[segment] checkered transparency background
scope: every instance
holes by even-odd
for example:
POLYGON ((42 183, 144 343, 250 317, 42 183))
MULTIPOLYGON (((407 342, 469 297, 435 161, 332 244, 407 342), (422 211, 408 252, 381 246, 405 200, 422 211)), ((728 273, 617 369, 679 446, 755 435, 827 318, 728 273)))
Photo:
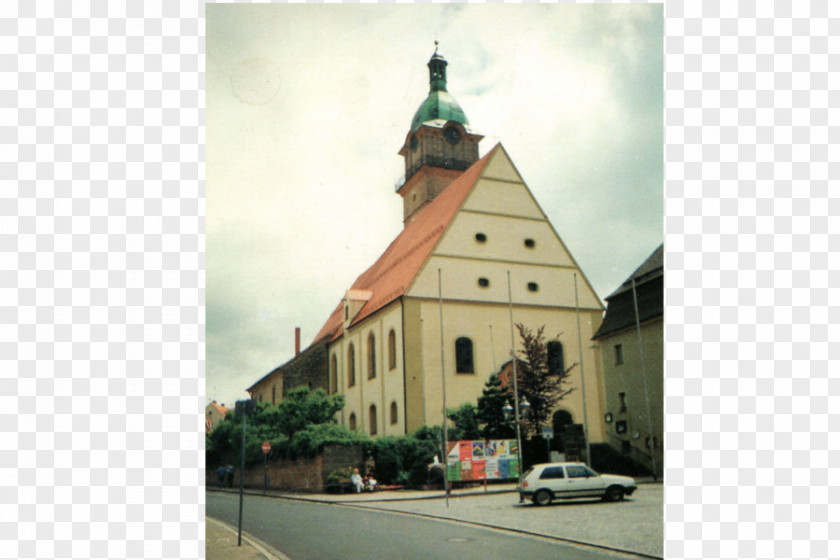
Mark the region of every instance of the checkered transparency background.
MULTIPOLYGON (((37 2, 0 2, 0 451, 0 558, 204 558, 203 429, 204 281, 203 4, 192 2, 37 2)), ((837 422, 839 379, 829 374, 839 357, 840 205, 836 193, 840 162, 840 6, 824 2, 668 2, 666 6, 666 397, 666 558, 839 558, 840 491, 836 483, 840 438, 828 428, 837 422)))

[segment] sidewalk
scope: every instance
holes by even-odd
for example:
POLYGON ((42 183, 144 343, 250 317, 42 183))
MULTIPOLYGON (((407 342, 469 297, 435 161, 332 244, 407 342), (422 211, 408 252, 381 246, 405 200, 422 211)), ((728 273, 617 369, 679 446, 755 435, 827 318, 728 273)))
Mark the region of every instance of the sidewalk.
POLYGON ((237 529, 213 518, 205 517, 206 560, 289 560, 286 556, 276 551, 269 551, 265 546, 243 533, 241 546, 238 546, 239 539, 237 529))
MULTIPOLYGON (((347 493, 343 494, 315 493, 304 491, 297 492, 293 490, 276 490, 268 489, 266 493, 262 489, 254 488, 246 488, 244 492, 248 495, 278 497, 325 503, 382 502, 414 500, 429 500, 446 498, 445 490, 412 490, 406 489, 389 491, 384 489, 376 492, 347 493)), ((476 496, 505 493, 517 493, 517 482, 510 483, 482 485, 459 488, 453 488, 450 492, 449 499, 468 496, 476 496)), ((649 477, 638 477, 635 480, 638 485, 658 484, 663 485, 661 480, 655 482, 649 477)), ((210 486, 207 491, 225 492, 239 494, 239 488, 228 489, 210 486)))

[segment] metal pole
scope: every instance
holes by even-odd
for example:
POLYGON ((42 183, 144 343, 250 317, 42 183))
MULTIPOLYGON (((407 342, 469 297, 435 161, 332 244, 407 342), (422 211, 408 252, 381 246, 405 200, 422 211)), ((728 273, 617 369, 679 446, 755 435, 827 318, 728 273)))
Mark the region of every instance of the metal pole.
POLYGON ((442 397, 443 405, 443 425, 444 447, 444 461, 446 465, 444 480, 445 486, 446 507, 449 508, 449 504, 450 484, 448 480, 448 453, 447 455, 448 440, 446 406, 445 373, 444 344, 443 319, 442 296, 441 268, 438 269, 439 289, 439 304, 441 352, 442 397))
POLYGON ((579 350, 581 373, 581 386, 583 403, 584 425, 584 435, 586 447, 586 463, 591 466, 590 444, 589 439, 588 421, 585 388, 584 361, 582 353, 582 343, 580 323, 580 319, 577 284, 577 275, 575 272, 574 277, 575 298, 579 346, 579 350))
POLYGON ((247 412, 245 412, 243 416, 242 444, 241 457, 240 484, 239 522, 238 525, 238 546, 241 546, 242 532, 243 503, 244 497, 244 478, 245 456, 246 429, 247 421, 247 412))
POLYGON ((637 334, 639 348, 642 367, 642 373, 643 387, 647 412, 647 419, 650 442, 651 461, 654 480, 655 482, 657 478, 657 474, 653 432, 652 427, 651 411, 646 380, 646 366, 640 327, 640 320, 638 308, 636 287, 635 282, 635 278, 631 278, 633 295, 637 334))
POLYGON ((496 373, 497 366, 495 358, 495 351, 493 337, 493 333, 492 324, 489 325, 490 334, 491 350, 491 354, 493 361, 493 372, 496 373))
POLYGON ((267 471, 267 453, 264 453, 264 495, 268 494, 267 493, 268 476, 267 471))
MULTIPOLYGON (((514 330, 512 307, 512 296, 510 275, 510 271, 507 271, 508 280, 509 302, 510 327, 511 341, 512 368, 514 397, 514 408, 516 429, 517 445, 518 473, 518 485, 521 486, 523 468, 522 459, 522 445, 520 424, 518 391, 517 376, 517 361, 515 353, 514 330)), ((525 500, 520 492, 520 504, 525 500)))

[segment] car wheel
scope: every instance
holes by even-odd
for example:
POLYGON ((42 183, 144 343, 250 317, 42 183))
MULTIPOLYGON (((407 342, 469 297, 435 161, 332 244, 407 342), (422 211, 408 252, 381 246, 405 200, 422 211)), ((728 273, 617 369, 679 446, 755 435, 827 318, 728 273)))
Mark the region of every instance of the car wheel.
POLYGON ((624 496, 624 490, 619 486, 612 486, 607 489, 605 496, 607 501, 615 502, 623 500, 624 496))
POLYGON ((533 500, 533 504, 540 506, 545 506, 550 504, 552 500, 552 496, 550 492, 546 490, 540 490, 534 495, 533 500))

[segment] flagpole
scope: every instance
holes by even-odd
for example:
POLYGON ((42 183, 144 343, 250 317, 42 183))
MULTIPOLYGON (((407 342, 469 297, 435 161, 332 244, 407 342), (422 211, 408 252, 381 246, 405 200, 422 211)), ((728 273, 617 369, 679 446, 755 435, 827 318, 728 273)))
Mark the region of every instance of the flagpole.
MULTIPOLYGON (((518 391, 517 378, 517 361, 515 351, 514 332, 514 328, 512 306, 512 296, 510 274, 510 270, 507 271, 508 283, 510 324, 512 367, 514 398, 514 404, 517 444, 518 474, 518 486, 521 490, 523 468, 522 459, 522 444, 520 424, 520 415, 518 391)), ((520 504, 524 501, 522 493, 520 491, 520 504)))
POLYGON ((575 302, 578 334, 581 375, 581 385, 583 405, 584 425, 584 436, 586 447, 586 463, 591 466, 590 446, 588 424, 586 397, 585 388, 584 361, 582 351, 582 343, 580 323, 580 314, 578 298, 577 279, 577 275, 575 271, 574 276, 575 302))
POLYGON ((446 507, 449 508, 449 503, 450 485, 448 479, 448 435, 447 426, 446 403, 445 376, 444 341, 442 295, 441 268, 438 269, 439 299, 440 334, 442 389, 443 412, 444 460, 445 465, 444 472, 445 495, 446 499, 446 507))
POLYGON ((647 372, 641 334, 635 279, 635 277, 631 278, 633 295, 637 335, 641 362, 642 366, 641 370, 645 400, 647 411, 647 420, 650 443, 651 461, 653 472, 654 482, 657 476, 654 440, 652 426, 651 411, 646 380, 647 372))

